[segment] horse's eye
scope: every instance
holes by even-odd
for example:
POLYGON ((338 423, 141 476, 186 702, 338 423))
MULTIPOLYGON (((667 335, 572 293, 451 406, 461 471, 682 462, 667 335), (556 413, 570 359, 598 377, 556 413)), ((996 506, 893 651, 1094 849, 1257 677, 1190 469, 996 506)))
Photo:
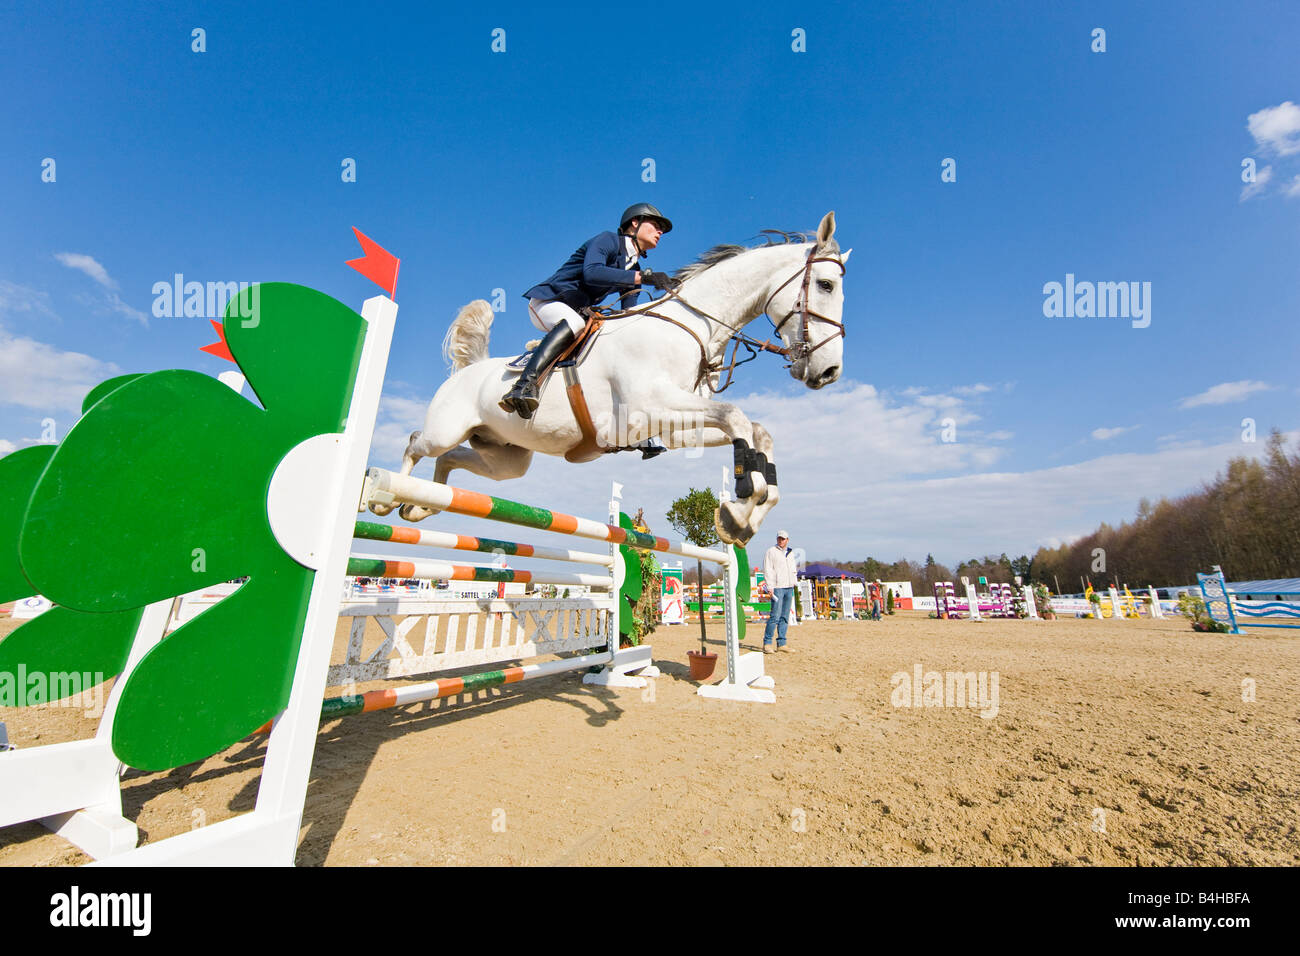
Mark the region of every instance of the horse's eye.
POLYGON ((817 283, 819 290, 826 293, 831 293, 834 289, 834 283, 828 280, 820 279, 817 283))

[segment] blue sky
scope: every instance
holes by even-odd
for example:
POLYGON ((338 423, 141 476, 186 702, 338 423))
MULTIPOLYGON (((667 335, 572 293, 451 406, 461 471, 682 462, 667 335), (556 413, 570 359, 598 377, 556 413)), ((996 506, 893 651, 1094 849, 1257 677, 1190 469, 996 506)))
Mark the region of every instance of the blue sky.
MULTIPOLYGON (((982 552, 1021 554, 1132 516, 1139 499, 1192 491, 1234 455, 1258 453, 1271 426, 1296 435, 1300 299, 1300 7, 1292 3, 731 5, 644 5, 606 10, 507 4, 429 9, 319 4, 294 15, 263 4, 157 5, 120 3, 90 11, 44 4, 7 8, 0 36, 0 77, 9 91, 0 156, 0 454, 40 440, 45 419, 63 436, 89 386, 115 373, 187 366, 216 374, 224 364, 196 351, 212 339, 206 319, 153 317, 156 281, 300 281, 358 308, 374 288, 342 264, 359 253, 349 227, 356 225, 402 258, 398 327, 372 461, 393 465, 445 372, 437 347, 458 306, 504 287, 508 306, 494 324, 495 354, 532 338, 521 294, 633 201, 654 201, 677 224, 648 264, 673 269, 717 242, 748 242, 763 228, 809 229, 834 208, 842 246, 855 248, 846 279, 845 376, 831 389, 808 393, 770 356, 746 367, 734 401, 774 432, 784 500, 771 517, 814 557, 958 560, 982 552), (1081 280, 1151 283, 1151 320, 1045 317, 1043 286, 1070 274, 1081 280), (341 182, 340 162, 356 159, 357 182, 341 182), (191 52, 192 28, 206 30, 206 53, 191 52), (1243 442, 1242 419, 1254 419, 1260 442, 1243 442), (1242 183, 1244 158, 1256 161, 1256 185, 1242 183), (941 163, 956 159, 956 182, 941 182, 941 163), (491 52, 493 29, 505 29, 506 52, 491 52), (56 182, 41 181, 44 158, 55 159, 56 182), (1094 28, 1105 29, 1106 52, 1092 52, 1094 28), (641 181, 644 158, 655 160, 655 182, 641 181), (794 29, 805 31, 806 53, 791 50, 794 29)), ((587 467, 540 460, 526 478, 498 486, 459 472, 462 485, 598 516, 613 478, 662 533, 665 506, 689 487, 716 483, 729 451, 698 458, 615 456, 587 467)))

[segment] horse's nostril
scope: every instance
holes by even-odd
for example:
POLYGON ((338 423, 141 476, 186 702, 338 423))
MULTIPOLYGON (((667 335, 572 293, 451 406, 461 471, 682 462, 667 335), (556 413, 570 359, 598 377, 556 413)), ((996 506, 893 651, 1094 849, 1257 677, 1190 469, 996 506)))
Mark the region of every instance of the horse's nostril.
POLYGON ((826 369, 821 376, 821 380, 825 383, 829 383, 834 381, 838 378, 840 371, 840 366, 833 366, 826 369))

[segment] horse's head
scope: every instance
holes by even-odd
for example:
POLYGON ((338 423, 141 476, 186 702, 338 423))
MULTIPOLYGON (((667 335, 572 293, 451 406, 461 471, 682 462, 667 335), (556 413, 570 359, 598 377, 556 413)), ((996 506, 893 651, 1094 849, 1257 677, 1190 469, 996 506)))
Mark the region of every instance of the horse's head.
POLYGON ((778 275, 773 277, 765 308, 790 355, 790 374, 814 390, 837 381, 842 371, 844 327, 842 323, 844 266, 852 250, 842 253, 834 237, 835 217, 832 210, 821 221, 815 242, 810 245, 798 271, 792 276, 778 275))

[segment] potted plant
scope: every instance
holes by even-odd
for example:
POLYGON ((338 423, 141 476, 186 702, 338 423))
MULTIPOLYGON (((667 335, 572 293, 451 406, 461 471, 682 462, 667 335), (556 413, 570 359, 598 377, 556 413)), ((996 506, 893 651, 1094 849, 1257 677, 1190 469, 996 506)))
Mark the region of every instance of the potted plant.
POLYGON ((1230 629, 1226 623, 1216 621, 1210 616, 1203 600, 1190 593, 1183 593, 1178 599, 1178 612, 1191 620, 1193 630, 1200 632, 1215 633, 1228 633, 1230 629))
POLYGON ((1049 591, 1045 584, 1040 583, 1033 586, 1032 592, 1037 612, 1043 620, 1052 620, 1056 619, 1056 613, 1051 604, 1049 591))
MULTIPOLYGON (((714 524, 714 514, 720 504, 716 495, 711 489, 697 490, 692 487, 687 495, 673 502, 666 516, 669 523, 686 541, 701 547, 709 547, 720 542, 714 524)), ((697 582, 699 597, 700 651, 687 651, 692 680, 705 681, 712 676, 716 667, 718 655, 707 650, 705 623, 706 605, 701 562, 697 560, 697 582)), ((721 584, 725 588, 728 583, 725 575, 721 584)))

